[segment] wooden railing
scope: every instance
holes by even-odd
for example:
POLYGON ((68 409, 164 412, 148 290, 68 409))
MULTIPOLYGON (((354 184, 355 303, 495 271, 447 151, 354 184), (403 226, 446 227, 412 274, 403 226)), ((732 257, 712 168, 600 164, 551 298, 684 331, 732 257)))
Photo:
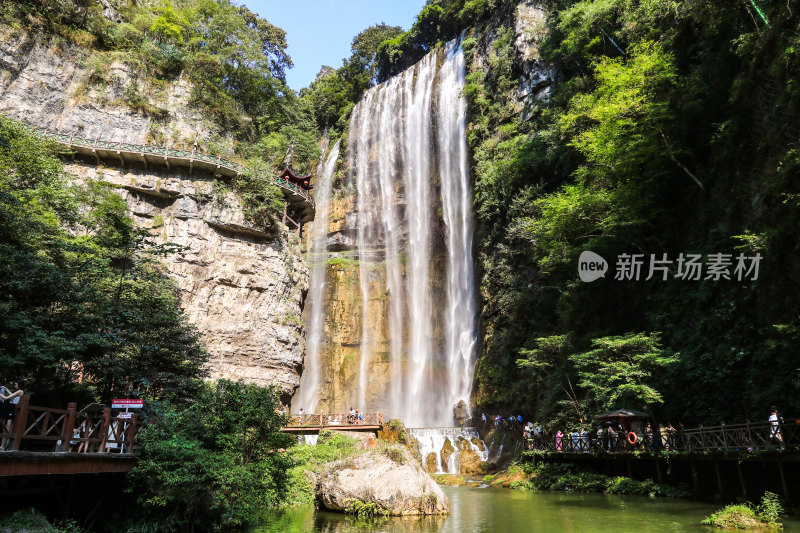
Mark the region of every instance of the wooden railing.
POLYGON ((135 413, 130 413, 130 418, 112 417, 110 408, 105 408, 101 413, 87 413, 77 412, 77 403, 70 403, 65 410, 28 405, 31 397, 23 395, 16 407, 11 432, 7 431, 4 425, 0 425, 0 437, 7 445, 6 450, 90 453, 133 453, 139 431, 144 426, 135 413))
POLYGON ((670 431, 666 431, 662 434, 648 435, 636 432, 635 436, 620 432, 610 434, 604 430, 600 436, 596 433, 580 434, 566 434, 561 437, 549 435, 527 439, 526 450, 572 453, 601 453, 647 451, 705 452, 709 451, 732 452, 744 452, 783 449, 788 448, 800 448, 800 419, 792 423, 784 423, 774 426, 767 422, 712 426, 670 431))
MULTIPOLYGON (((77 147, 90 150, 95 153, 99 151, 110 151, 117 155, 123 154, 144 160, 145 156, 151 156, 168 161, 172 159, 176 163, 191 167, 196 162, 212 165, 214 169, 228 171, 221 173, 231 176, 236 176, 247 171, 246 167, 239 163, 218 155, 208 154, 194 150, 177 149, 151 145, 144 145, 83 137, 78 135, 61 133, 30 125, 21 122, 17 122, 32 134, 41 138, 47 139, 70 149, 77 147)), ((258 177, 266 180, 292 194, 301 197, 314 208, 315 204, 313 197, 308 192, 296 184, 272 175, 262 175, 258 177)))
POLYGON ((373 426, 383 425, 382 415, 379 411, 372 413, 361 413, 353 417, 347 413, 326 413, 295 415, 291 415, 286 428, 316 428, 331 427, 329 428, 344 427, 373 426))

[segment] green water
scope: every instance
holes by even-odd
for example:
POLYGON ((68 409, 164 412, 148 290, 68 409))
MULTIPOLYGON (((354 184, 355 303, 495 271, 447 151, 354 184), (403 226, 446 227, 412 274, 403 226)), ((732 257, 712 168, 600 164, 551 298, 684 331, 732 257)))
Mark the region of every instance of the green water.
MULTIPOLYGON (((640 497, 536 491, 528 492, 489 488, 443 487, 451 502, 451 511, 448 517, 401 518, 387 518, 374 521, 361 521, 338 513, 316 512, 310 507, 297 508, 274 515, 268 523, 252 530, 252 533, 301 533, 313 532, 336 533, 362 532, 387 533, 515 533, 541 532, 545 533, 576 532, 704 532, 721 531, 698 525, 701 520, 715 510, 716 506, 690 501, 662 499, 652 500, 640 497)), ((800 522, 784 520, 785 532, 800 532, 800 522)))

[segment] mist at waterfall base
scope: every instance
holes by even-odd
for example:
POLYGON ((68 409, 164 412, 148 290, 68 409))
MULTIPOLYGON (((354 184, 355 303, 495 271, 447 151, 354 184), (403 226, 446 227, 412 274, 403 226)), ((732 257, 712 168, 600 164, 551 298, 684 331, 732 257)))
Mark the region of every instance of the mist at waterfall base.
MULTIPOLYGON (((453 425, 453 408, 460 400, 469 407, 476 335, 475 286, 472 253, 472 199, 466 138, 466 104, 461 95, 465 76, 464 57, 457 39, 432 52, 407 71, 367 91, 352 113, 348 137, 346 186, 357 202, 357 253, 362 315, 358 372, 350 397, 342 400, 341 410, 354 406, 364 411, 380 410, 386 418, 399 418, 412 427, 453 425), (385 308, 384 333, 389 345, 379 355, 377 333, 367 319, 376 299, 385 308), (389 378, 383 390, 376 390, 369 373, 375 364, 387 364, 389 378)), ((312 269, 309 299, 308 355, 295 404, 312 413, 320 403, 320 348, 322 344, 325 262, 316 260, 312 269)), ((325 257, 325 233, 328 223, 331 176, 326 172, 335 165, 330 156, 318 173, 316 196, 317 212, 312 231, 313 257, 325 257)))

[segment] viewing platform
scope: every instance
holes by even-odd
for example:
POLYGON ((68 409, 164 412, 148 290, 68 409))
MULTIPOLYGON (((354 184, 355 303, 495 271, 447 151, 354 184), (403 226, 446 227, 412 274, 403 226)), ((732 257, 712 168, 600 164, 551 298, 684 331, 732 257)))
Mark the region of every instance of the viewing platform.
POLYGON ((112 409, 102 407, 92 412, 77 411, 77 403, 70 403, 65 410, 29 405, 30 396, 22 396, 16 410, 11 431, 6 433, 4 427, 0 425, 0 438, 6 442, 6 451, 0 452, 0 477, 51 474, 86 474, 127 472, 136 465, 134 453, 139 432, 144 425, 135 413, 122 413, 112 416, 112 409))
POLYGON ((323 429, 350 431, 376 432, 382 428, 383 418, 380 412, 373 413, 360 413, 364 418, 353 417, 347 413, 327 413, 296 415, 291 415, 288 425, 280 430, 285 433, 298 434, 317 433, 323 429))
MULTIPOLYGON (((134 144, 104 139, 83 137, 72 133, 61 133, 26 124, 19 123, 32 134, 40 138, 49 140, 78 155, 95 159, 99 164, 100 160, 110 161, 124 167, 131 164, 141 165, 145 169, 155 166, 162 166, 170 170, 178 168, 188 169, 190 174, 199 171, 226 178, 232 179, 246 172, 247 168, 239 163, 218 155, 204 153, 196 150, 187 150, 151 145, 134 144)), ((297 225, 313 221, 315 214, 315 202, 309 191, 286 177, 284 172, 282 176, 264 175, 257 176, 280 188, 288 205, 297 213, 297 225)))

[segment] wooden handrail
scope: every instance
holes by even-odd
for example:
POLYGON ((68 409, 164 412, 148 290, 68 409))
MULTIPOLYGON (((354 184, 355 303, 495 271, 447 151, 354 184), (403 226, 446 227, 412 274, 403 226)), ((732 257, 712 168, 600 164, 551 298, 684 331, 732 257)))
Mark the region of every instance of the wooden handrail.
POLYGON ((88 453, 121 451, 123 444, 126 453, 133 453, 138 433, 144 425, 135 413, 128 419, 111 416, 111 409, 106 408, 101 415, 77 412, 77 403, 69 403, 66 409, 57 409, 30 405, 30 396, 23 395, 16 406, 13 426, 10 432, 5 432, 5 427, 0 425, 0 438, 9 439, 8 450, 21 450, 27 442, 33 451, 52 451, 88 453))
POLYGON ((286 428, 325 428, 369 426, 382 425, 382 415, 380 411, 367 413, 359 413, 361 417, 352 418, 349 413, 316 413, 300 415, 290 415, 286 428))
POLYGON ((656 451, 702 452, 709 451, 740 452, 744 453, 757 450, 784 449, 788 447, 800 448, 800 420, 792 419, 793 423, 780 423, 776 426, 769 422, 736 424, 680 429, 654 437, 638 434, 634 444, 630 444, 626 433, 618 432, 611 436, 605 430, 599 438, 595 432, 584 435, 565 434, 559 438, 554 435, 549 435, 527 439, 526 449, 536 451, 579 453, 604 453, 646 451, 656 451))

